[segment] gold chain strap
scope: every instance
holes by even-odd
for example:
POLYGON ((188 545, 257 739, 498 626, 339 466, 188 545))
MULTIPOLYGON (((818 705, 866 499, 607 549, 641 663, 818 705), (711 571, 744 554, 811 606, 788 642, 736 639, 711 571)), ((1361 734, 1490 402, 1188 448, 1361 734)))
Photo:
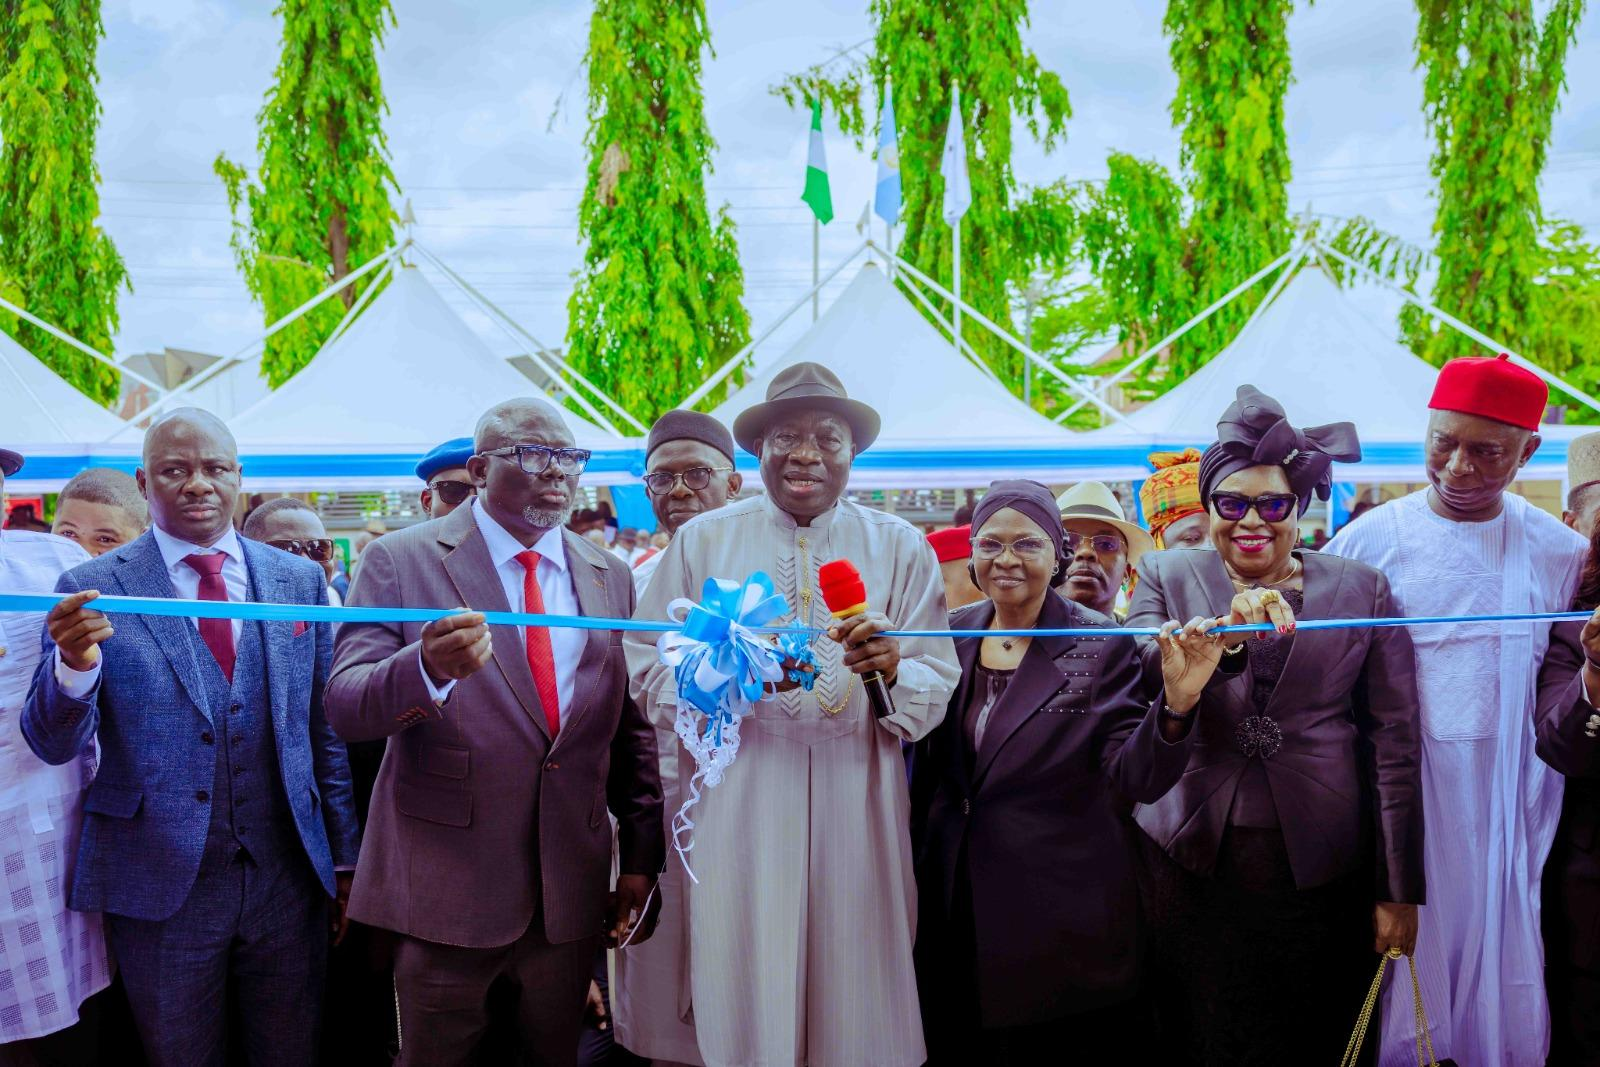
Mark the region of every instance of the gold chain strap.
MULTIPOLYGON (((796 542, 802 556, 801 572, 803 585, 800 592, 804 615, 803 624, 809 626, 813 625, 813 591, 811 587, 811 570, 807 542, 805 536, 799 536, 796 542)), ((812 694, 823 713, 831 718, 841 713, 849 706, 857 676, 852 672, 847 679, 846 691, 841 701, 835 706, 825 702, 816 692, 812 694)))
MULTIPOLYGON (((1380 959, 1378 968, 1358 1016, 1355 1028, 1340 1063, 1340 1067, 1355 1067, 1359 1059, 1365 1036, 1377 1004, 1387 964, 1391 960, 1400 958, 1403 954, 1399 949, 1390 949, 1380 959)), ((1416 1051, 1418 1067, 1438 1067, 1432 1044, 1414 958, 1407 956, 1413 992, 1416 1051), (1423 1051, 1426 1042, 1426 1059, 1423 1051)))

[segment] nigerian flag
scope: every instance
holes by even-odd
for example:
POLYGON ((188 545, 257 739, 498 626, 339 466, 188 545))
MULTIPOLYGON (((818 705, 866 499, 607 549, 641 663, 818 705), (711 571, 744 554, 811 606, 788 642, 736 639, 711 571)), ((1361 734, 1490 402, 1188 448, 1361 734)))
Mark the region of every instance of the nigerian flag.
POLYGON ((833 211, 822 129, 822 107, 819 99, 813 103, 807 166, 804 191, 801 198, 812 210, 820 223, 827 224, 833 217, 833 211))

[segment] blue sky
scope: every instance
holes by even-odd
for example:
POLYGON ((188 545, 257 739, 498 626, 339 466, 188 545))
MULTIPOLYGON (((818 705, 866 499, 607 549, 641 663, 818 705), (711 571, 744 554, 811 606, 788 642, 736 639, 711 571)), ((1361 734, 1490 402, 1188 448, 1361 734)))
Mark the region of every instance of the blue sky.
MULTIPOLYGON (((399 25, 389 33, 382 59, 394 169, 419 218, 418 237, 548 344, 563 344, 569 275, 579 262, 575 212, 584 173, 584 46, 590 4, 568 0, 394 0, 399 25)), ((255 119, 278 56, 278 28, 268 0, 103 0, 106 29, 99 65, 105 114, 98 141, 104 220, 130 268, 136 291, 122 299, 118 354, 175 346, 227 354, 247 344, 263 325, 232 265, 225 201, 210 166, 218 151, 253 166, 255 119)), ((1419 74, 1413 64, 1414 6, 1401 0, 1336 0, 1298 9, 1290 25, 1296 82, 1287 101, 1287 125, 1296 176, 1290 197, 1294 209, 1365 216, 1412 241, 1428 244, 1432 212, 1419 74)), ((714 48, 705 76, 708 119, 719 148, 709 186, 713 204, 729 203, 737 222, 752 315, 759 329, 803 291, 810 277, 810 215, 801 203, 807 115, 790 111, 766 90, 779 77, 871 37, 865 0, 709 0, 714 48)), ((1038 0, 1026 40, 1067 85, 1075 107, 1066 144, 1048 156, 1021 136, 1014 169, 1024 183, 1102 176, 1107 152, 1118 148, 1176 166, 1177 137, 1166 112, 1174 88, 1157 0, 1038 0)), ((1600 233, 1600 15, 1591 12, 1567 64, 1569 87, 1557 117, 1543 193, 1545 209, 1600 233)), ((828 148, 837 218, 823 233, 824 264, 856 246, 854 222, 871 191, 873 164, 829 125, 828 148)), ((448 290, 450 303, 466 310, 466 298, 448 290)), ((1387 315, 1389 306, 1373 297, 1373 314, 1387 315)), ((502 334, 484 338, 509 351, 502 334)))

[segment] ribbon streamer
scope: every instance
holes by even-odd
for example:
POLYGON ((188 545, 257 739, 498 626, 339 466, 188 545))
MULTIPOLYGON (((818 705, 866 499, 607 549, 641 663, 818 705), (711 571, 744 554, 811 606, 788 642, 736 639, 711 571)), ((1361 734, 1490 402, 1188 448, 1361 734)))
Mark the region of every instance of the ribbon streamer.
MULTIPOLYGON (((367 607, 274 604, 254 602, 223 602, 102 595, 86 606, 112 614, 120 613, 198 618, 345 623, 429 622, 460 612, 463 608, 367 607)), ((1589 620, 1594 613, 1587 611, 1351 619, 1296 620, 1296 632, 1371 627, 1458 625, 1495 622, 1547 623, 1589 620)), ((484 611, 487 624, 658 633, 677 631, 683 622, 524 613, 505 611, 484 611)), ((1001 636, 1041 637, 1154 636, 1160 632, 1157 627, 1111 627, 1103 628, 890 630, 884 637, 978 637, 1001 636)), ((51 593, 0 593, 0 612, 48 612, 69 594, 51 593)), ((749 633, 814 639, 826 631, 809 627, 760 625, 744 627, 749 633)), ((1274 632, 1274 626, 1264 623, 1217 627, 1213 633, 1274 632)))
POLYGON ((691 880, 699 883, 688 863, 694 825, 689 813, 705 790, 719 785, 738 753, 740 721, 762 697, 766 684, 783 681, 782 651, 771 642, 762 640, 758 629, 788 613, 788 603, 765 573, 757 572, 742 584, 714 578, 706 580, 699 603, 680 597, 667 607, 674 629, 661 635, 657 644, 662 662, 674 670, 678 699, 675 732, 697 766, 688 783, 684 800, 671 823, 672 842, 691 880))

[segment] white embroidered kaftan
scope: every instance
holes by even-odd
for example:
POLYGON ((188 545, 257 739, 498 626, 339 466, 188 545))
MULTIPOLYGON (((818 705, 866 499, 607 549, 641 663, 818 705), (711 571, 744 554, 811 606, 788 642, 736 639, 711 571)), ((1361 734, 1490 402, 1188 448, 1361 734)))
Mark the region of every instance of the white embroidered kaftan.
MULTIPOLYGON (((841 663, 842 648, 823 636, 816 644, 819 677, 814 692, 795 691, 762 701, 743 723, 737 761, 691 813, 696 825, 690 863, 700 883, 690 883, 672 852, 668 869, 684 891, 685 958, 678 1013, 692 1012, 702 1058, 711 1067, 917 1067, 925 1058, 912 954, 917 904, 908 829, 909 801, 900 741, 920 739, 941 720, 960 671, 948 638, 902 640, 894 715, 876 721, 866 695, 841 663)), ((849 558, 862 573, 871 607, 884 612, 898 629, 944 629, 946 617, 940 573, 924 537, 903 520, 846 502, 802 528, 763 495, 701 515, 679 530, 639 604, 638 618, 661 619, 674 598, 698 599, 706 578, 742 579, 765 570, 802 622, 825 627, 830 616, 815 588, 818 565, 849 558)), ((672 674, 659 661, 653 634, 629 634, 625 641, 634 697, 659 725, 670 725, 678 712, 672 674)), ((694 767, 679 745, 678 781, 686 784, 694 767)))
MULTIPOLYGON (((1549 1041, 1540 922, 1540 877, 1560 815, 1562 779, 1535 756, 1533 725, 1536 679, 1550 637, 1548 624, 1486 623, 1412 628, 1421 710, 1427 904, 1422 908, 1416 961, 1436 1055, 1486 1067, 1537 1067, 1544 1063, 1549 1041)), ((1510 492, 1501 515, 1485 523, 1446 520, 1429 509, 1426 489, 1378 508, 1336 536, 1325 550, 1368 563, 1385 573, 1406 616, 1568 611, 1586 549, 1580 536, 1510 492)), ((1410 1067, 1416 1062, 1410 981, 1392 981, 1383 1008, 1380 1067, 1410 1067)))

